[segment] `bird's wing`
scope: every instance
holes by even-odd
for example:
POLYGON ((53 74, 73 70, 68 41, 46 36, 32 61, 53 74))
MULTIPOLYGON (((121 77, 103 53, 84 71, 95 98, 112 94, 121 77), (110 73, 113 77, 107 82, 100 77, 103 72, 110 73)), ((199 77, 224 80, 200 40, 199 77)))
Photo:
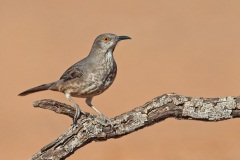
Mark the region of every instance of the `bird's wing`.
POLYGON ((83 74, 83 70, 80 68, 74 65, 72 66, 64 72, 62 76, 59 78, 62 79, 65 81, 66 81, 76 78, 80 78, 83 74))

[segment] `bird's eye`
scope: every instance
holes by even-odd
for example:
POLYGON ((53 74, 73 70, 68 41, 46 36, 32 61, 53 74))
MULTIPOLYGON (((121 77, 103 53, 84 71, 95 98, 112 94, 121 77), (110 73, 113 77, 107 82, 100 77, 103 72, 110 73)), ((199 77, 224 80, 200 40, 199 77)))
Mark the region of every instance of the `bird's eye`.
POLYGON ((102 39, 106 42, 107 42, 111 39, 109 37, 105 37, 102 39))

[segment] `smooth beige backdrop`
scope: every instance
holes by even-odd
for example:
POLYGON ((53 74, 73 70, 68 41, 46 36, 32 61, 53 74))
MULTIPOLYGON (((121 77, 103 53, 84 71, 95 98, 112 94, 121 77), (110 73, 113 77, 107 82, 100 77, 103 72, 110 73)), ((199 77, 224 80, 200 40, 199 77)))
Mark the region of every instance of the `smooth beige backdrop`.
MULTIPOLYGON (((155 97, 165 93, 174 92, 187 96, 202 97, 238 96, 240 92, 240 2, 236 0, 154 0, 150 1, 138 0, 107 0, 103 1, 51 0, 0 0, 0 90, 1 103, 0 120, 0 159, 13 160, 22 160, 27 159, 41 148, 59 136, 69 127, 72 122, 70 118, 45 110, 32 108, 32 103, 36 100, 49 98, 68 103, 63 94, 49 91, 34 94, 24 97, 18 97, 17 94, 26 89, 42 84, 58 80, 62 73, 70 66, 87 55, 96 36, 102 33, 108 32, 132 37, 131 41, 120 42, 114 53, 115 59, 118 65, 118 74, 114 83, 104 94, 94 98, 93 102, 107 117, 113 117, 141 105, 155 97)), ((162 122, 119 139, 112 139, 105 142, 94 142, 76 151, 68 160, 78 160, 82 159, 93 160, 147 160, 177 160, 239 160, 240 154, 240 119, 236 119, 213 123, 168 119, 162 122)), ((94 113, 90 108, 86 106, 83 99, 75 99, 80 105, 83 110, 94 113)))

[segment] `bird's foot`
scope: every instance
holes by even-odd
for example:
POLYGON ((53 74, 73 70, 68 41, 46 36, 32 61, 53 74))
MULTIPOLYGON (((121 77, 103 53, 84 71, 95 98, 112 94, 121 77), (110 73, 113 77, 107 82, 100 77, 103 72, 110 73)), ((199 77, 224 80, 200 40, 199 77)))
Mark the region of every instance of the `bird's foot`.
POLYGON ((104 114, 100 114, 99 116, 104 123, 104 125, 107 125, 105 126, 110 125, 111 125, 112 129, 114 125, 113 124, 111 120, 103 115, 104 114))
POLYGON ((82 110, 80 110, 81 114, 85 115, 89 115, 89 113, 82 110))
POLYGON ((73 125, 76 125, 78 120, 79 119, 81 114, 84 115, 88 115, 89 113, 83 111, 78 107, 77 106, 76 110, 73 120, 73 125))

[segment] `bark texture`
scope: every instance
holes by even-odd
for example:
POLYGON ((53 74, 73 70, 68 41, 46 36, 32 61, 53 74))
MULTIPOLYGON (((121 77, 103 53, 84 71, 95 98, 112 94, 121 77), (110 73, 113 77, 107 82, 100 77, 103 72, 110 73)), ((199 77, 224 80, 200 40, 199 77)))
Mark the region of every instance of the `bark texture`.
MULTIPOLYGON (((172 94, 167 94, 157 97, 141 106, 113 118, 111 118, 112 126, 101 121, 98 117, 91 115, 82 115, 77 125, 72 126, 64 133, 54 141, 44 147, 30 158, 30 160, 61 160, 65 159, 72 154, 78 149, 88 144, 93 141, 104 141, 110 138, 118 138, 159 122, 167 118, 172 117, 179 119, 210 121, 220 121, 240 117, 240 97, 236 97, 210 98, 193 98, 171 93, 172 94)), ((75 109, 69 105, 48 99, 47 99, 34 102, 34 107, 37 107, 51 110, 57 113, 66 115, 73 118, 75 113, 75 109)))

